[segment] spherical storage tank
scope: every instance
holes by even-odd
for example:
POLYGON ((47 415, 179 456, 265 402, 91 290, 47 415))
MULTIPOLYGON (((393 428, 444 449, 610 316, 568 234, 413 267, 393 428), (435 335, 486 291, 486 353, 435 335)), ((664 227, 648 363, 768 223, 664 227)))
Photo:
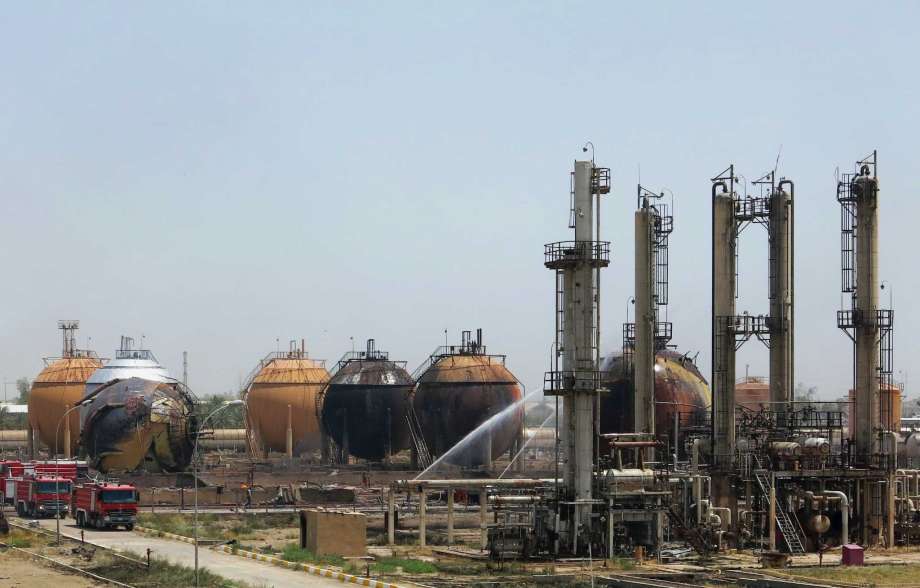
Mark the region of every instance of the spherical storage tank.
POLYGON ((49 448, 53 454, 63 453, 66 445, 64 437, 69 430, 70 439, 69 448, 71 453, 75 453, 79 442, 80 430, 79 410, 72 410, 66 420, 62 420, 65 412, 73 408, 83 395, 86 382, 92 373, 102 366, 102 362, 93 351, 76 349, 75 344, 75 332, 79 325, 79 321, 60 321, 58 326, 63 332, 63 350, 60 358, 45 358, 45 367, 33 381, 28 403, 28 415, 30 426, 37 431, 40 441, 49 448))
POLYGON ((392 361, 386 352, 377 351, 373 339, 367 341, 367 351, 347 353, 339 362, 322 397, 321 414, 323 428, 339 446, 358 458, 378 461, 409 447, 409 433, 406 418, 407 401, 415 383, 405 368, 405 362, 392 361))
POLYGON ((245 397, 249 435, 266 451, 285 452, 287 447, 287 431, 289 418, 292 431, 293 454, 299 454, 321 448, 322 442, 319 415, 319 399, 330 377, 323 361, 310 359, 301 344, 299 350, 293 341, 291 348, 288 352, 271 353, 262 360, 253 372, 244 393, 245 397))
POLYGON ((49 448, 53 454, 64 453, 64 436, 69 430, 70 440, 70 452, 74 453, 79 443, 80 431, 80 423, 79 410, 72 410, 65 421, 61 419, 67 410, 71 409, 82 398, 87 380, 93 372, 102 366, 102 362, 93 355, 46 359, 46 366, 33 381, 28 403, 29 419, 31 425, 38 433, 40 441, 49 448), (57 436, 57 446, 54 445, 57 436))
POLYGON ((115 358, 93 373, 86 383, 84 399, 87 403, 80 409, 82 426, 81 443, 88 456, 92 467, 102 472, 132 471, 142 467, 154 471, 182 471, 191 461, 195 433, 197 425, 194 413, 194 398, 182 384, 172 379, 149 350, 133 349, 133 340, 124 336, 115 358))
MULTIPOLYGON (((521 400, 522 392, 517 379, 505 366, 505 356, 487 354, 479 332, 476 340, 472 340, 469 331, 464 331, 461 345, 440 347, 422 368, 413 397, 412 405, 421 427, 424 439, 433 456, 442 455, 484 422, 521 400)), ((521 432, 523 420, 523 407, 519 404, 480 435, 469 441, 467 447, 460 448, 446 460, 452 463, 469 466, 481 465, 507 452, 521 432)))
MULTIPOLYGON (((711 406, 711 392, 707 382, 691 359, 675 351, 669 349, 656 352, 655 377, 655 416, 656 434, 660 437, 673 435, 674 411, 680 413, 680 428, 702 424, 711 406)), ((603 358, 602 365, 608 390, 600 395, 600 423, 601 433, 614 433, 633 432, 634 412, 634 399, 632 377, 621 353, 603 358)))

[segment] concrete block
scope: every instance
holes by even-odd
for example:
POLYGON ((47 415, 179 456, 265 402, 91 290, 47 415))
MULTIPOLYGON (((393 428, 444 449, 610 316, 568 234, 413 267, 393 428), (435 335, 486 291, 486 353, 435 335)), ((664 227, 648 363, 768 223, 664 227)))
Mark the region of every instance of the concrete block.
POLYGON ((366 556, 366 515, 360 513, 318 509, 300 510, 301 546, 317 555, 336 555, 349 557, 366 556))

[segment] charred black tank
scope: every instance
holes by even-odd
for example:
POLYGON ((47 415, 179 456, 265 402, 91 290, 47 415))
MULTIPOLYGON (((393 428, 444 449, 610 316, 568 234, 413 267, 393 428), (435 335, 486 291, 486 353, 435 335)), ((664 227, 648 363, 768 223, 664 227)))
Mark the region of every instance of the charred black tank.
POLYGON ((387 352, 376 350, 374 339, 369 339, 365 351, 347 353, 338 363, 321 400, 321 416, 323 428, 343 452, 364 459, 378 461, 409 447, 409 434, 406 416, 407 402, 415 382, 405 368, 405 362, 390 360, 387 352))
MULTIPOLYGON (((505 365, 505 356, 488 354, 481 342, 481 331, 473 341, 470 331, 464 331, 461 346, 439 347, 418 370, 418 381, 412 403, 429 450, 435 456, 442 455, 484 422, 521 400, 522 391, 517 379, 505 365)), ((522 433, 523 408, 519 406, 502 417, 481 437, 471 441, 468 448, 457 451, 446 460, 459 465, 476 466, 486 464, 509 450, 522 433)))

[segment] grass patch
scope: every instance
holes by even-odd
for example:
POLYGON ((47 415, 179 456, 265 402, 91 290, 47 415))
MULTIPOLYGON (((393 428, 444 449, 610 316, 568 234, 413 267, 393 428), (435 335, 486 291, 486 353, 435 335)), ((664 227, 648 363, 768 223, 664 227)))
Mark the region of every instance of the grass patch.
POLYGON ((285 545, 280 556, 283 560, 295 562, 332 565, 345 568, 350 566, 349 562, 340 556, 330 555, 317 556, 308 550, 300 548, 299 544, 291 543, 285 545))
POLYGON ((883 585, 914 584, 920 569, 920 564, 913 564, 909 565, 885 565, 856 567, 850 566, 845 567, 841 566, 787 569, 782 572, 782 576, 791 576, 799 578, 810 578, 834 582, 873 584, 883 585))
MULTIPOLYGON (((268 515, 256 515, 252 514, 238 515, 219 515, 207 514, 199 514, 199 536, 206 538, 241 539, 250 539, 255 537, 257 531, 276 528, 294 527, 298 522, 295 513, 283 513, 268 515)), ((192 515, 182 514, 165 514, 139 513, 137 525, 159 531, 189 537, 194 536, 194 520, 192 515)))
MULTIPOLYGON (((195 573, 193 568, 175 564, 163 559, 153 558, 151 568, 148 572, 147 568, 127 564, 123 561, 108 557, 101 557, 98 564, 90 569, 94 573, 140 588, 166 586, 195 586, 195 573)), ((249 584, 226 579, 203 568, 199 568, 199 586, 206 588, 250 588, 249 584)), ((135 559, 142 557, 134 554, 135 559)))
POLYGON ((404 573, 416 574, 425 573, 434 573, 438 571, 438 567, 433 563, 421 560, 390 557, 385 557, 379 559, 371 564, 371 569, 380 573, 395 573, 400 567, 404 573))

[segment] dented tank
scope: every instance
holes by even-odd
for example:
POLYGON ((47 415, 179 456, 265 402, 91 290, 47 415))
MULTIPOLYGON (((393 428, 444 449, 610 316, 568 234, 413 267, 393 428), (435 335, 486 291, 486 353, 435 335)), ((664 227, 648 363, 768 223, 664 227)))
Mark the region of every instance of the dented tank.
POLYGON ((392 361, 386 352, 376 350, 373 339, 367 341, 367 351, 347 353, 339 362, 322 397, 321 406, 321 416, 323 428, 343 451, 360 458, 370 460, 380 460, 409 447, 409 434, 406 416, 407 402, 414 383, 403 362, 392 361))
POLYGON ((179 382, 159 382, 136 377, 126 379, 114 379, 94 390, 87 405, 83 409, 84 419, 81 441, 93 468, 102 472, 131 471, 144 467, 151 471, 175 472, 183 470, 191 463, 196 425, 193 398, 179 382))
MULTIPOLYGON (((475 341, 468 331, 464 331, 461 345, 441 347, 419 368, 416 389, 413 396, 412 405, 429 451, 435 456, 442 455, 484 422, 522 399, 522 391, 517 379, 505 366, 505 356, 487 354, 486 349, 481 343, 481 331, 475 341)), ((476 466, 486 464, 509 450, 522 433, 523 407, 519 406, 516 410, 511 410, 480 437, 469 442, 469 447, 455 452, 446 460, 459 465, 476 466)))
MULTIPOLYGON (((656 435, 669 441, 673 438, 674 414, 678 412, 681 431, 694 426, 702 426, 710 408, 712 399, 709 385, 697 368, 693 360, 673 350, 658 350, 654 367, 655 381, 655 425, 656 435)), ((600 423, 601 433, 621 433, 633 431, 634 400, 633 387, 630 372, 622 354, 613 354, 603 359, 602 363, 607 391, 602 392, 600 399, 600 423)))

